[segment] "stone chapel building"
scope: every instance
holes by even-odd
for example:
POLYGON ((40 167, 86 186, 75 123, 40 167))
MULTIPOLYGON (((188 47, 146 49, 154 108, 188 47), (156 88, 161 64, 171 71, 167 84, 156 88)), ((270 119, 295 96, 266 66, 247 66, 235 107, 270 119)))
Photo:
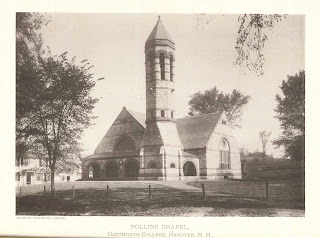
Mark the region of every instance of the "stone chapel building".
POLYGON ((194 178, 223 179, 228 178, 241 178, 241 167, 239 149, 231 129, 228 125, 224 112, 175 119, 175 58, 174 53, 176 45, 159 18, 145 44, 146 92, 146 114, 136 112, 129 110, 124 107, 95 150, 94 154, 82 159, 82 180, 176 180, 194 178))

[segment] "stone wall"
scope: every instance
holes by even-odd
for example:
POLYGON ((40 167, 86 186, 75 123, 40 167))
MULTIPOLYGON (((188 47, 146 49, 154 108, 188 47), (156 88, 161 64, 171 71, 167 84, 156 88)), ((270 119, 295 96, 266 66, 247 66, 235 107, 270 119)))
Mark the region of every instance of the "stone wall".
POLYGON ((191 154, 192 154, 196 155, 199 159, 199 173, 200 177, 206 177, 207 175, 207 171, 206 150, 205 148, 201 148, 197 149, 186 149, 185 151, 191 154))
POLYGON ((225 115, 223 114, 216 126, 206 146, 207 175, 208 178, 217 179, 222 179, 226 177, 231 178, 242 178, 241 172, 241 168, 240 153, 238 145, 233 135, 231 127, 227 125, 222 123, 222 121, 226 121, 225 115), (220 161, 220 154, 219 145, 222 139, 224 139, 228 142, 230 151, 230 163, 231 169, 220 169, 219 165, 220 161))
POLYGON ((186 162, 191 162, 194 164, 197 173, 196 176, 192 176, 193 179, 199 177, 200 169, 199 163, 199 159, 194 157, 187 156, 183 156, 181 149, 179 147, 169 146, 162 146, 158 147, 155 146, 151 147, 141 148, 140 161, 140 180, 178 180, 187 179, 183 172, 183 167, 186 162), (152 169, 148 165, 152 163, 156 163, 157 167, 152 169))
POLYGON ((99 177, 95 178, 97 180, 107 180, 107 173, 106 168, 109 163, 113 163, 117 166, 118 170, 118 177, 119 179, 123 179, 125 178, 125 174, 126 164, 130 161, 132 161, 136 163, 140 168, 140 158, 138 157, 124 157, 122 158, 112 158, 98 159, 94 159, 88 160, 83 162, 82 167, 82 179, 89 179, 89 167, 93 165, 95 165, 99 166, 99 177))

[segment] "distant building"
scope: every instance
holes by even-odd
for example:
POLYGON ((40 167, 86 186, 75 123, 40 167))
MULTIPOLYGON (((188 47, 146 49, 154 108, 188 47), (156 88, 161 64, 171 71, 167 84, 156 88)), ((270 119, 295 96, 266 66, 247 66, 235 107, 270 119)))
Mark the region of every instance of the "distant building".
POLYGON ((43 161, 32 154, 28 153, 22 158, 17 158, 16 161, 16 185, 37 184, 42 183, 46 181, 50 181, 50 174, 43 170, 43 161))
POLYGON ((147 40, 145 44, 146 88, 146 114, 136 112, 128 110, 124 107, 95 150, 94 154, 82 159, 82 179, 117 180, 173 180, 195 178, 221 179, 226 178, 241 178, 241 167, 239 149, 227 120, 224 112, 176 119, 175 100, 175 43, 163 25, 159 16, 159 19, 147 40))
MULTIPOLYGON (((16 159, 15 174, 16 186, 28 185, 33 184, 42 184, 48 182, 50 182, 51 178, 51 174, 49 169, 46 165, 45 160, 40 158, 30 153, 28 153, 24 156, 16 159)), ((55 175, 55 182, 61 182, 74 181, 80 178, 80 176, 75 174, 60 173, 57 175, 55 175)))

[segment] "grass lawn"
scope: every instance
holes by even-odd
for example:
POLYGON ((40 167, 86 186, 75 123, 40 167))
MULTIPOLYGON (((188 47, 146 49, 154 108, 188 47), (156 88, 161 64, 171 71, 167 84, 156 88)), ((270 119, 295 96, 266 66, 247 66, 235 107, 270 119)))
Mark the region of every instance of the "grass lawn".
POLYGON ((246 178, 251 179, 272 179, 270 180, 279 179, 295 179, 304 178, 304 162, 298 162, 293 160, 287 159, 262 159, 258 160, 252 160, 244 161, 245 166, 244 167, 245 173, 243 174, 246 178))
MULTIPOLYGON (((220 181, 202 181, 192 182, 188 184, 199 187, 204 183, 205 189, 210 192, 214 194, 221 194, 235 196, 239 198, 257 199, 262 201, 266 199, 266 181, 254 180, 224 180, 220 181)), ((304 209, 305 206, 304 201, 304 180, 298 179, 290 179, 272 180, 268 179, 268 205, 280 208, 297 209, 304 209)))
MULTIPOLYGON (((304 211, 302 206, 298 206, 294 201, 290 206, 288 203, 266 203, 263 197, 251 195, 246 196, 246 191, 251 191, 250 187, 245 191, 242 190, 249 185, 244 182, 238 181, 205 181, 207 192, 206 200, 203 200, 201 190, 190 191, 180 190, 158 184, 151 184, 152 188, 152 198, 149 200, 148 187, 148 183, 136 182, 128 182, 124 183, 114 182, 77 182, 56 184, 56 190, 55 207, 50 209, 50 199, 49 194, 43 197, 43 186, 30 186, 28 191, 25 186, 22 194, 27 194, 19 199, 19 205, 17 208, 17 215, 59 215, 78 216, 82 215, 105 216, 304 216, 304 211), (75 191, 76 197, 72 200, 72 186, 75 186, 75 191), (107 184, 109 184, 109 199, 107 199, 107 184), (216 185, 221 183, 220 187, 216 185), (229 186, 225 185, 229 182, 229 186)), ((190 182, 195 186, 200 186, 200 182, 190 182)), ((259 191, 259 185, 255 185, 259 191)))

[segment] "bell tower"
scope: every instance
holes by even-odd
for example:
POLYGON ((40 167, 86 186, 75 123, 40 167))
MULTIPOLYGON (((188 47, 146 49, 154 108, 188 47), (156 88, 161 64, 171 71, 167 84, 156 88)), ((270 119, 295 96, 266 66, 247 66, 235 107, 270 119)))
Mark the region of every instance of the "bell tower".
POLYGON ((144 174, 145 177, 157 177, 164 180, 179 176, 179 160, 181 153, 181 143, 178 134, 175 119, 175 75, 174 71, 175 59, 174 53, 175 49, 175 43, 163 25, 159 16, 158 20, 147 40, 145 44, 146 89, 146 127, 141 146, 141 164, 140 175, 144 174), (156 170, 149 171, 148 164, 152 162, 157 166, 156 170))

